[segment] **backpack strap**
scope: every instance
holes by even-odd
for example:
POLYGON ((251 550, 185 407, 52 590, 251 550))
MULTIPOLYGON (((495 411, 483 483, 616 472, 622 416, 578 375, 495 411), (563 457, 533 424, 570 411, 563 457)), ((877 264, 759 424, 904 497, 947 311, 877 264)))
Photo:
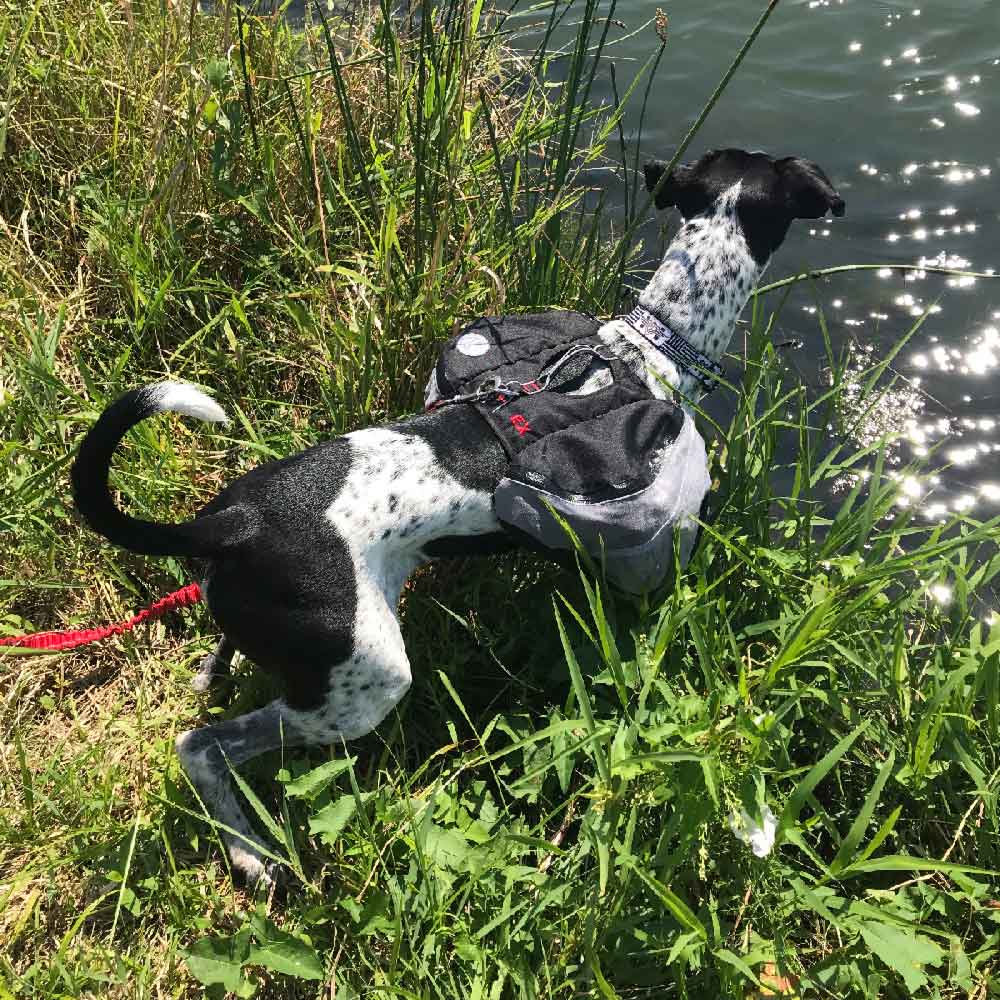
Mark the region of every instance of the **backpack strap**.
POLYGON ((486 379, 471 392, 434 400, 427 408, 432 410, 445 406, 460 403, 478 402, 495 395, 500 406, 519 397, 546 391, 555 391, 581 376, 596 358, 609 362, 617 360, 616 356, 602 352, 596 345, 581 343, 572 347, 545 368, 541 369, 536 377, 527 381, 505 380, 495 376, 486 379))

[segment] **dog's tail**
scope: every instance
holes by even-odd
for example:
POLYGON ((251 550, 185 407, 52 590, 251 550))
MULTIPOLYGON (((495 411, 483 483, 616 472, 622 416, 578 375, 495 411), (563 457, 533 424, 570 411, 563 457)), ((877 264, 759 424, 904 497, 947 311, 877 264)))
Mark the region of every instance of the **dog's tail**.
POLYGON ((246 508, 236 504, 180 524, 144 521, 125 514, 116 506, 109 489, 108 479, 113 453, 128 430, 144 419, 159 412, 170 411, 212 422, 228 423, 225 413, 215 401, 189 384, 166 381, 128 392, 107 408, 83 440, 71 473, 73 497, 78 510, 90 527, 117 545, 141 554, 211 557, 245 540, 253 533, 253 518, 246 508))

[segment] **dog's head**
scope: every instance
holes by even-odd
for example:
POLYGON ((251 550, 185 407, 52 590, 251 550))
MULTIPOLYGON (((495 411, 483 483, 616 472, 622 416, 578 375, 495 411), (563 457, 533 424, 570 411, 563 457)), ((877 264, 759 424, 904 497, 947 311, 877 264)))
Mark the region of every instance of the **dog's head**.
POLYGON ((798 218, 819 219, 829 211, 838 217, 845 213, 845 203, 821 168, 813 162, 799 157, 774 158, 764 152, 748 152, 738 149, 711 150, 692 163, 680 165, 661 183, 667 164, 661 161, 649 162, 644 168, 647 191, 655 191, 656 208, 676 207, 686 219, 712 212, 718 199, 740 182, 736 208, 743 234, 755 259, 762 266, 782 242, 792 221, 798 218))

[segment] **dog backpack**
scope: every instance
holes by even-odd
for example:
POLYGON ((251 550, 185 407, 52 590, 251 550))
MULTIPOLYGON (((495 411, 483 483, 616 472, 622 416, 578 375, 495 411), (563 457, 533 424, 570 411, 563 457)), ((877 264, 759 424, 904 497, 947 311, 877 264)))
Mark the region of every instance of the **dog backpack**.
POLYGON ((584 547, 616 585, 629 592, 642 593, 661 584, 673 563, 675 529, 681 561, 686 561, 696 537, 695 518, 710 484, 704 443, 690 414, 672 400, 655 399, 644 382, 598 337, 600 321, 576 312, 552 311, 542 313, 478 319, 445 343, 424 395, 426 408, 462 403, 475 406, 499 438, 510 462, 493 496, 497 519, 548 549, 571 549, 572 541, 551 511, 566 520, 584 547))

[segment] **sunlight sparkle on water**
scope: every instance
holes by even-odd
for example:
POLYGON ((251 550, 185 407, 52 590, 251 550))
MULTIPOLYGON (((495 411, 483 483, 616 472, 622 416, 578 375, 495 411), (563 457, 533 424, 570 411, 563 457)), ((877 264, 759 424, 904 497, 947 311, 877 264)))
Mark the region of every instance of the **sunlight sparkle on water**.
MULTIPOLYGON (((858 368, 852 362, 844 378, 863 384, 863 375, 886 347, 865 332, 879 330, 882 338, 903 334, 901 324, 926 323, 898 362, 900 379, 851 435, 860 443, 887 440, 887 462, 897 467, 898 503, 931 522, 1000 505, 1000 376, 1000 302, 981 299, 992 292, 994 283, 968 275, 939 271, 986 271, 983 260, 969 260, 988 255, 999 219, 987 185, 974 183, 995 175, 992 151, 977 140, 992 108, 977 96, 991 82, 983 66, 1000 66, 995 52, 976 64, 938 49, 938 36, 915 32, 904 7, 886 5, 881 19, 887 28, 904 28, 897 41, 879 52, 874 39, 856 28, 839 42, 851 54, 871 57, 855 63, 841 55, 844 67, 893 70, 882 93, 921 137, 910 145, 875 144, 868 153, 884 162, 859 162, 854 183, 866 189, 883 225, 874 235, 883 242, 887 258, 908 266, 877 265, 870 277, 874 297, 866 301, 837 287, 827 300, 828 321, 837 323, 857 354, 858 368), (905 463, 918 459, 929 463, 919 477, 903 472, 905 463), (980 323, 962 328, 963 317, 977 309, 980 323), (992 482, 978 482, 992 473, 992 482)), ((933 599, 944 604, 953 597, 949 583, 931 578, 924 585, 933 599)), ((831 232, 814 223, 807 231, 814 240, 831 232)), ((817 307, 803 304, 805 315, 816 315, 817 307)), ((823 1, 814 6, 836 6, 837 0, 823 1)))
POLYGON ((978 449, 973 445, 952 449, 947 453, 948 459, 958 465, 968 465, 974 463, 978 455, 978 449))

